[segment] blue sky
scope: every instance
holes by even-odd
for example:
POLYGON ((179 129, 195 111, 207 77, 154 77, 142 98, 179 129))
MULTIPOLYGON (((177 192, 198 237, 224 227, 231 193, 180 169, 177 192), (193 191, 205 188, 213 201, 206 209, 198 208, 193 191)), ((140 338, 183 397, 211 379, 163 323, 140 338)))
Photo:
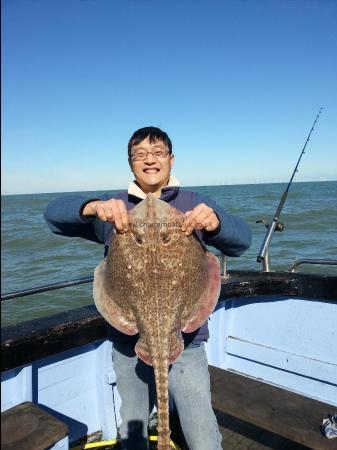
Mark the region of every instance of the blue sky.
POLYGON ((2 194, 118 189, 126 187, 132 176, 127 163, 126 146, 130 135, 139 127, 150 125, 159 126, 170 134, 176 156, 174 172, 184 186, 288 181, 320 105, 324 109, 295 179, 299 181, 337 179, 337 1, 192 1, 34 0, 3 0, 2 5, 2 194))

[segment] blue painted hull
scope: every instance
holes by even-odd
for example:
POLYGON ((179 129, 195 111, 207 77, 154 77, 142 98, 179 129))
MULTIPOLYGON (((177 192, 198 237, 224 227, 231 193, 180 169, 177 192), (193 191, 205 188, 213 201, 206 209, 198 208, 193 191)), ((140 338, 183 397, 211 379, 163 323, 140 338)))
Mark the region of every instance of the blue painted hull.
POLYGON ((221 303, 210 318, 210 337, 207 347, 209 363, 215 366, 237 372, 337 406, 337 353, 335 345, 337 329, 337 304, 317 300, 313 301, 305 298, 295 298, 283 296, 263 296, 253 299, 249 298, 231 299, 221 303))

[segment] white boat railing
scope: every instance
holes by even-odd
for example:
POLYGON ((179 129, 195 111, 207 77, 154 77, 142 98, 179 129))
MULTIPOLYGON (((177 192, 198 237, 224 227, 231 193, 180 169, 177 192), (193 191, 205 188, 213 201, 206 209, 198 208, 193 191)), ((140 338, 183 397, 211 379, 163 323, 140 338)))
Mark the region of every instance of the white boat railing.
POLYGON ((291 272, 295 272, 296 268, 301 265, 305 264, 324 265, 337 265, 337 260, 325 259, 299 259, 295 261, 289 270, 291 272))
POLYGON ((59 289, 86 283, 93 281, 93 276, 88 276, 82 278, 46 285, 41 286, 29 289, 8 293, 1 295, 1 302, 3 301, 31 295, 59 289))

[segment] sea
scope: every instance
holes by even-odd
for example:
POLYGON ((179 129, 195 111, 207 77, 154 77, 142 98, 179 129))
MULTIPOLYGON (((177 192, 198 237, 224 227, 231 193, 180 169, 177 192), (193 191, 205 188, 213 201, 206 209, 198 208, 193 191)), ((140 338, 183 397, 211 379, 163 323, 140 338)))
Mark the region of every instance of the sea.
MULTIPOLYGON (((6 195, 1 197, 2 247, 1 261, 2 265, 1 286, 2 294, 93 275, 94 270, 103 257, 103 246, 77 238, 70 238, 52 234, 44 220, 43 213, 49 202, 65 193, 48 193, 46 194, 6 195)), ((337 181, 325 181, 323 182, 297 182, 292 184, 280 217, 284 227, 283 232, 275 232, 270 245, 270 263, 272 271, 287 271, 296 259, 309 258, 337 259, 337 181)), ((232 214, 238 215, 248 222, 253 232, 253 241, 249 250, 240 258, 228 257, 228 270, 262 270, 261 264, 256 262, 256 258, 267 230, 263 223, 256 223, 260 220, 271 221, 288 183, 264 184, 205 186, 188 188, 208 196, 232 214)), ((88 305, 93 303, 92 292, 92 283, 81 285, 2 302, 2 327, 88 305)), ((299 272, 337 275, 337 266, 304 265, 299 267, 299 272)), ((103 193, 99 192, 77 192, 85 198, 94 198, 103 193)), ((112 196, 119 191, 110 191, 112 196)))

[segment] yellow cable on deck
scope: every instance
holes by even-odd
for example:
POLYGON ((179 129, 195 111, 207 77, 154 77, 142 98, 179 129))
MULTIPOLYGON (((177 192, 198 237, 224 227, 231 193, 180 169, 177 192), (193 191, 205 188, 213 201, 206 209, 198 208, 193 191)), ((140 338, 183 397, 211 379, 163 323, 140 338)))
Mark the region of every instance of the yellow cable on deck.
POLYGON ((109 440, 97 442, 89 443, 83 446, 85 447, 82 447, 86 450, 87 449, 96 448, 106 446, 114 446, 118 444, 120 440, 114 439, 113 440, 109 440))
MULTIPOLYGON (((109 440, 97 442, 89 443, 83 446, 84 450, 101 447, 108 446, 113 446, 117 445, 120 441, 116 439, 112 439, 114 440, 109 440)), ((170 441, 170 445, 172 449, 177 450, 181 450, 180 447, 171 440, 170 441)), ((149 436, 149 440, 152 441, 157 442, 158 440, 158 436, 149 436)))

